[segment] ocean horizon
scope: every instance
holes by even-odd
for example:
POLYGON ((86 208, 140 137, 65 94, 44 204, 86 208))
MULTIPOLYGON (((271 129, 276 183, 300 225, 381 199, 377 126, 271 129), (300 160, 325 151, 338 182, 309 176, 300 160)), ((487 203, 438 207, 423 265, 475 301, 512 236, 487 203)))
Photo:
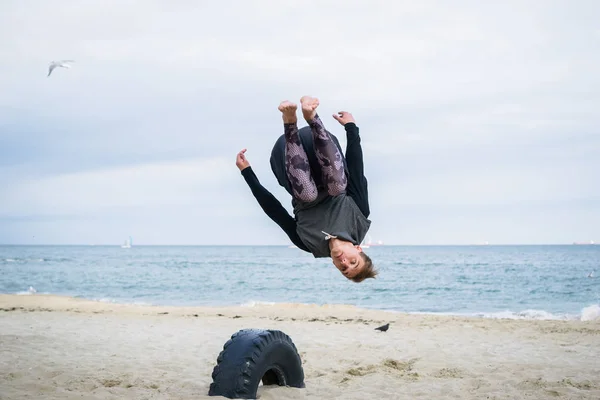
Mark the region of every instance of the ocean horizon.
POLYGON ((316 259, 310 254, 286 245, 132 245, 128 248, 113 244, 23 245, 0 245, 0 294, 52 294, 115 303, 178 306, 247 306, 284 303, 330 305, 350 305, 393 312, 443 314, 495 318, 586 320, 600 317, 600 281, 596 276, 600 271, 600 245, 546 244, 424 245, 377 245, 365 249, 379 271, 379 277, 358 284, 347 280, 336 270, 329 259, 316 259))
MULTIPOLYGON (((372 244, 371 247, 414 247, 418 246, 435 247, 445 247, 449 246, 462 247, 479 247, 502 246, 599 246, 600 242, 592 241, 588 242, 576 242, 564 243, 560 242, 554 243, 476 243, 469 244, 461 243, 454 243, 438 244, 434 243, 420 244, 372 244)), ((284 244, 167 244, 144 244, 136 243, 130 247, 226 247, 292 247, 292 245, 284 244)), ((0 247, 23 246, 29 246, 33 247, 40 246, 46 247, 51 246, 57 247, 88 246, 121 247, 122 243, 110 242, 112 243, 66 243, 62 244, 44 243, 0 243, 0 247)))

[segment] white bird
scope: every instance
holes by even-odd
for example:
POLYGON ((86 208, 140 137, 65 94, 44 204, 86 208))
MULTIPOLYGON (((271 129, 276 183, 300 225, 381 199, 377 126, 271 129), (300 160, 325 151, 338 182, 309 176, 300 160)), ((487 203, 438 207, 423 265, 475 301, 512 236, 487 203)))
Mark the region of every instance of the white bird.
POLYGON ((68 64, 76 61, 72 60, 62 60, 60 61, 52 61, 49 66, 49 71, 47 77, 49 77, 53 70, 58 67, 69 68, 72 66, 68 64))
POLYGON ((588 278, 593 278, 594 276, 594 272, 596 271, 592 271, 588 276, 588 278))

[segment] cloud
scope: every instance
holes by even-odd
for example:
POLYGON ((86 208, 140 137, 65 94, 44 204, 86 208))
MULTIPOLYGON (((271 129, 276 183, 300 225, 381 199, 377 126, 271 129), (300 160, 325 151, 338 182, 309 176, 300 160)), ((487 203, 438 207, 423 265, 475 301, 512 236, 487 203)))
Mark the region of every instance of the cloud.
POLYGON ((268 163, 270 148, 282 130, 277 102, 311 93, 321 98, 320 112, 327 126, 345 143, 343 130, 329 115, 342 109, 352 111, 360 125, 373 206, 372 236, 391 242, 446 242, 475 239, 478 223, 486 218, 489 235, 506 241, 561 240, 568 236, 593 235, 590 202, 600 196, 593 175, 600 168, 597 106, 600 99, 600 43, 595 15, 600 11, 598 2, 558 3, 509 3, 374 1, 304 1, 300 3, 262 0, 231 3, 180 1, 62 1, 56 4, 37 1, 0 3, 0 213, 3 219, 0 241, 27 241, 31 231, 44 231, 48 242, 110 241, 132 230, 147 243, 218 241, 222 243, 288 243, 278 228, 262 214, 233 164, 235 153, 245 146, 261 180, 289 207, 289 196, 275 184, 268 163), (543 209, 574 216, 577 223, 540 228, 526 223, 543 209), (64 58, 76 59, 73 68, 46 75, 49 61, 64 58), (201 237, 187 228, 187 222, 211 226, 216 233, 201 237), (228 235, 241 224, 252 230, 252 238, 228 235), (522 221, 507 225, 507 217, 522 221))
POLYGON ((193 160, 171 163, 141 164, 133 166, 78 172, 21 182, 11 189, 5 198, 3 210, 4 215, 24 214, 33 209, 42 215, 55 214, 78 214, 102 212, 110 209, 145 207, 150 208, 188 206, 213 204, 218 197, 218 190, 227 179, 231 179, 234 173, 228 160, 220 158, 193 160), (214 190, 207 191, 209 187, 214 190))
MULTIPOLYGON (((34 178, 3 188, 0 192, 3 202, 0 218, 4 227, 17 228, 18 236, 29 234, 57 243, 94 243, 98 244, 109 243, 135 230, 137 239, 147 243, 192 244, 199 238, 212 244, 243 243, 254 240, 240 234, 240 220, 260 216, 259 225, 267 225, 267 231, 275 231, 263 218, 262 212, 255 201, 238 171, 230 160, 222 158, 205 158, 166 163, 143 164, 57 175, 39 179, 34 178)), ((265 185, 274 193, 282 192, 266 181, 265 185)), ((291 210, 290 201, 282 201, 285 207, 291 210)), ((0 234, 8 235, 3 228, 0 234)), ((277 241, 277 234, 271 237, 277 241)))

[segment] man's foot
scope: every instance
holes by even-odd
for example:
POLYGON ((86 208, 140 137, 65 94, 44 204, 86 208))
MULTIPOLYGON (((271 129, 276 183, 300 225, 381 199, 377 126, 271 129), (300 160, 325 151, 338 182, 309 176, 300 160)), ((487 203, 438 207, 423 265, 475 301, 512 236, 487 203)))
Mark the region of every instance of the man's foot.
POLYGON ((319 100, 316 98, 308 96, 303 96, 300 100, 302 108, 302 112, 305 120, 310 124, 317 114, 316 110, 319 105, 319 100))
POLYGON ((288 123, 297 123, 297 117, 296 115, 297 105, 287 100, 280 103, 278 109, 282 114, 283 122, 287 124, 288 123))

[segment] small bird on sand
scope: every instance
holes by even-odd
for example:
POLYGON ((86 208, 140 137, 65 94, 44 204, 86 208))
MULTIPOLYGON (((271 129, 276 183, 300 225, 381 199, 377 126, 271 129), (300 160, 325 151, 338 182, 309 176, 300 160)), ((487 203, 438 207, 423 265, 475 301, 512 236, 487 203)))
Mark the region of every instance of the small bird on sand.
POLYGON ((388 323, 384 325, 376 328, 374 329, 380 331, 385 332, 389 329, 389 325, 391 324, 388 323))
POLYGON ((54 69, 58 67, 69 68, 72 66, 68 64, 76 61, 72 60, 62 60, 60 61, 52 61, 49 66, 49 71, 47 77, 49 77, 54 69))

